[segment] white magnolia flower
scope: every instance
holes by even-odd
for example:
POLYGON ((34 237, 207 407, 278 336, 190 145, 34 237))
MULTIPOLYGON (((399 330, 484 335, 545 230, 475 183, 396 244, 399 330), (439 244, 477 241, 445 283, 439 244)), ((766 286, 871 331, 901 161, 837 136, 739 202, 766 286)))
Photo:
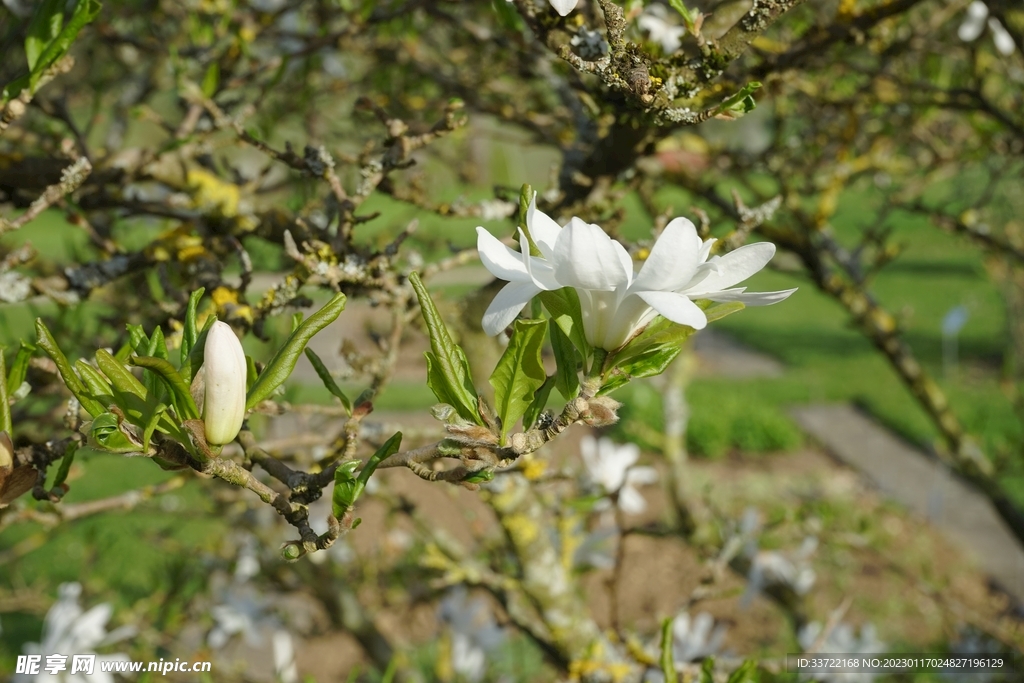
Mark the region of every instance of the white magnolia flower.
POLYGON ((981 35, 987 23, 997 50, 1004 56, 1012 54, 1015 50, 1015 44, 1013 38, 1005 29, 996 17, 989 17, 989 10, 986 4, 980 0, 977 0, 967 7, 966 15, 958 30, 958 37, 965 42, 973 42, 981 35))
POLYGON ((751 560, 747 588, 741 600, 741 606, 748 607, 754 596, 773 585, 783 585, 798 595, 803 595, 810 591, 816 580, 816 575, 810 563, 810 558, 817 548, 818 542, 817 538, 810 536, 805 538, 800 548, 794 552, 786 553, 775 550, 765 551, 757 551, 755 545, 753 553, 748 545, 747 553, 751 560))
POLYGON ((450 626, 451 634, 451 662, 453 670, 466 680, 475 683, 483 678, 486 672, 487 652, 498 646, 505 638, 505 631, 495 623, 486 602, 478 598, 470 599, 464 586, 458 585, 441 602, 439 608, 439 618, 450 626))
POLYGON ((41 643, 26 643, 22 651, 27 655, 43 655, 42 667, 38 675, 16 674, 13 681, 19 683, 115 683, 111 673, 101 671, 101 662, 125 662, 130 660, 126 654, 97 655, 92 674, 87 675, 81 671, 70 675, 72 655, 94 655, 97 649, 135 635, 136 629, 130 626, 122 627, 107 633, 106 625, 112 614, 112 606, 107 602, 84 612, 79 603, 82 587, 77 583, 64 583, 58 589, 58 601, 51 607, 44 620, 41 643), (65 670, 50 674, 45 667, 47 655, 63 655, 67 657, 65 670))
MULTIPOLYGON (((578 4, 578 0, 549 0, 552 7, 562 16, 568 15, 578 4)), ((507 0, 507 2, 512 2, 512 0, 507 0)))
POLYGON ((497 295, 484 314, 482 325, 487 334, 496 335, 510 324, 526 304, 541 291, 559 289, 563 286, 555 280, 552 266, 549 260, 554 256, 555 242, 562 229, 548 216, 536 208, 535 196, 527 211, 527 226, 534 241, 542 253, 542 257, 530 257, 529 246, 524 234, 520 231, 520 253, 508 248, 482 227, 477 227, 478 249, 482 263, 495 276, 509 282, 497 295))
POLYGON ((713 617, 708 612, 700 612, 692 621, 689 614, 684 611, 675 617, 672 626, 674 660, 678 662, 692 662, 700 660, 718 653, 724 641, 726 631, 726 627, 723 623, 715 626, 713 617))
POLYGON ((686 28, 668 21, 668 13, 664 5, 647 5, 637 19, 637 26, 646 33, 651 41, 660 44, 665 54, 672 54, 680 48, 682 39, 686 32, 686 28))
MULTIPOLYGON (((847 656, 880 654, 886 651, 886 644, 878 639, 874 626, 869 623, 862 625, 859 635, 855 635, 853 627, 841 621, 827 636, 815 651, 822 653, 842 653, 847 656)), ((817 673, 813 675, 813 680, 823 683, 871 683, 878 675, 868 672, 849 673, 817 673)), ((802 650, 807 651, 815 645, 823 627, 819 622, 810 622, 800 629, 797 637, 802 650)))
POLYGON ((285 629, 278 629, 273 633, 272 644, 275 672, 280 683, 298 683, 299 678, 295 656, 294 644, 291 635, 285 629))
POLYGON ((749 244, 723 256, 708 257, 715 239, 701 241, 692 222, 678 217, 667 225, 637 274, 625 246, 609 237, 600 227, 574 217, 564 229, 535 207, 535 198, 528 209, 527 226, 542 255, 530 257, 525 236, 521 235, 521 253, 512 251, 478 226, 478 249, 483 263, 493 275, 510 282, 493 300, 483 318, 483 329, 492 336, 511 323, 529 300, 540 291, 569 286, 577 290, 581 305, 585 337, 591 346, 611 351, 619 348, 659 314, 673 322, 703 330, 708 319, 693 300, 739 301, 748 305, 769 305, 786 299, 796 289, 752 294, 734 286, 761 270, 776 252, 771 243, 749 244))
POLYGON ((646 501, 635 487, 656 483, 658 479, 657 471, 651 467, 632 467, 639 457, 640 449, 636 444, 626 444, 618 445, 606 438, 596 439, 586 434, 581 441, 581 454, 591 479, 608 494, 618 494, 618 505, 622 511, 631 514, 637 514, 646 510, 646 501))
POLYGON ((578 30, 576 35, 571 38, 570 43, 576 50, 580 57, 586 60, 591 61, 597 60, 607 54, 610 48, 608 43, 600 32, 589 30, 582 25, 578 30))
POLYGON ((240 431, 245 413, 247 368, 244 352, 236 335, 228 324, 218 321, 209 329, 204 349, 204 371, 205 391, 203 407, 206 440, 211 445, 223 445, 231 442, 240 431))

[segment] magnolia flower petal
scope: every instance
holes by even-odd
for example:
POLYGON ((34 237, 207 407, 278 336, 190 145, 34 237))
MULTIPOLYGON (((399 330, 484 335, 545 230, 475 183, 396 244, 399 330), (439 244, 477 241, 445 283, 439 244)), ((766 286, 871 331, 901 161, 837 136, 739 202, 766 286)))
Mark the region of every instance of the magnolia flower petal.
POLYGON ((627 485, 637 486, 653 484, 659 482, 659 476, 658 472, 655 468, 647 466, 639 466, 630 468, 627 474, 626 479, 627 485))
POLYGON ((562 229, 553 219, 536 207, 536 192, 528 207, 526 221, 531 236, 546 259, 552 259, 557 238, 562 229))
POLYGON ((576 7, 578 0, 549 0, 553 8, 562 16, 566 16, 576 7))
POLYGON ((717 238, 709 238, 701 244, 698 260, 699 263, 703 263, 707 262, 711 250, 714 244, 718 241, 717 238))
POLYGON ((998 19, 994 17, 988 19, 988 25, 992 35, 995 46, 998 52, 1005 56, 1012 54, 1015 50, 1015 43, 1011 35, 1005 29, 998 19))
POLYGON ((743 303, 748 306, 762 306, 771 305, 784 300, 796 291, 796 288, 792 289, 772 292, 745 292, 745 287, 707 294, 705 298, 718 302, 738 301, 743 303))
POLYGON ((632 286, 635 291, 649 290, 662 291, 675 291, 681 289, 691 281, 698 267, 702 243, 692 222, 682 217, 673 220, 667 225, 652 248, 632 286))
POLYGON ((482 326, 485 333, 492 336, 496 335, 510 325, 526 304, 541 290, 531 282, 509 282, 494 298, 483 316, 482 326))
POLYGON ((522 260, 529 278, 538 289, 547 291, 562 288, 555 278, 550 263, 543 259, 531 256, 529 256, 530 249, 528 239, 522 229, 519 229, 521 253, 527 255, 522 260))
POLYGON ((721 257, 712 258, 705 267, 716 266, 719 272, 713 273, 696 286, 683 291, 692 298, 711 298, 703 295, 723 290, 745 280, 762 269, 774 256, 776 249, 773 243, 763 242, 743 246, 721 257))
POLYGON ((641 514, 647 507, 646 502, 642 495, 635 489, 629 486, 625 486, 619 491, 618 504, 620 509, 627 514, 641 514))
POLYGON ((988 9, 984 2, 977 0, 970 5, 967 10, 966 15, 958 30, 958 37, 965 42, 970 42, 976 40, 982 33, 988 13, 988 9))
POLYGON ((672 292, 638 292, 637 294, 653 308, 665 318, 679 324, 687 325, 697 330, 703 329, 707 324, 707 319, 703 311, 685 295, 672 292))
POLYGON ((632 262, 624 248, 608 236, 601 228, 574 217, 558 236, 553 260, 554 276, 563 285, 578 288, 605 291, 628 287, 632 278, 632 262))
POLYGON ((529 278, 526 267, 523 262, 523 255, 514 251, 502 243, 482 227, 477 227, 478 243, 477 247, 481 261, 490 273, 500 279, 516 282, 522 282, 529 278))

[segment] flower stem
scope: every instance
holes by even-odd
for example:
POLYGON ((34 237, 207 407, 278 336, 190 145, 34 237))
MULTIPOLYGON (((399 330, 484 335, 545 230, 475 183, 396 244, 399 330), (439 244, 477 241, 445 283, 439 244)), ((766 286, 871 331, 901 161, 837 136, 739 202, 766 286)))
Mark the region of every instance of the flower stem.
POLYGON ((608 355, 608 351, 600 348, 593 348, 593 355, 592 364, 587 378, 601 378, 603 371, 603 367, 608 355))

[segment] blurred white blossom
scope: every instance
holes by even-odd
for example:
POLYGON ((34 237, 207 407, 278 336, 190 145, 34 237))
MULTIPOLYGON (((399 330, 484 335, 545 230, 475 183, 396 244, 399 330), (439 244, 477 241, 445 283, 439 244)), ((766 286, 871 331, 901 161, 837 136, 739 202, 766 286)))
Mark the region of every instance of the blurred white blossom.
MULTIPOLYGON (((878 639, 874 626, 869 623, 862 625, 859 635, 855 634, 854 627, 844 622, 840 622, 814 651, 821 654, 840 653, 847 656, 879 654, 885 652, 886 644, 878 639)), ((870 672, 852 672, 848 673, 817 673, 813 675, 813 680, 823 683, 871 683, 878 675, 870 672)), ((818 622, 810 622, 800 629, 797 638, 803 651, 809 651, 815 644, 824 627, 818 622)))
POLYGON ((634 444, 626 444, 618 445, 606 438, 596 439, 587 434, 580 442, 581 454, 588 473, 592 481, 603 489, 606 494, 618 494, 618 506, 624 513, 637 514, 646 510, 646 502, 636 487, 657 482, 658 474, 654 468, 644 466, 634 467, 640 455, 640 448, 634 444))
POLYGON ((476 683, 481 680, 486 672, 487 652, 501 644, 505 638, 505 632, 495 622, 485 601, 479 598, 470 599, 464 586, 454 587, 441 602, 439 608, 439 618, 450 627, 451 643, 451 662, 453 671, 471 683, 476 683))
POLYGON ((727 627, 721 623, 715 626, 715 620, 709 613, 701 611, 694 619, 687 612, 683 611, 674 618, 672 626, 673 646, 673 657, 676 662, 694 662, 719 653, 725 638, 727 627))
POLYGON ((748 584, 740 603, 741 607, 747 608, 756 596, 772 586, 783 585, 798 595, 804 595, 812 588, 816 580, 816 575, 810 563, 810 559, 818 547, 818 539, 813 536, 807 536, 796 551, 758 550, 758 539, 761 529, 761 520, 759 512, 751 506, 745 510, 739 526, 739 532, 735 539, 738 544, 737 551, 742 546, 742 552, 750 561, 750 567, 747 578, 748 584))
POLYGON ((1002 55, 1007 56, 1013 53, 1016 47, 1013 39, 997 18, 989 16, 989 9, 985 3, 980 0, 976 0, 969 5, 964 18, 958 30, 958 37, 965 42, 972 42, 980 37, 987 23, 996 48, 1002 55))
POLYGON ((112 674, 100 670, 100 662, 130 661, 126 654, 97 655, 92 675, 82 673, 70 674, 70 655, 93 655, 100 648, 136 635, 135 627, 126 626, 107 632, 106 625, 112 615, 112 607, 108 602, 98 605, 85 612, 79 604, 82 588, 79 583, 64 583, 58 589, 58 601, 51 607, 44 620, 41 643, 26 643, 22 651, 27 655, 42 655, 44 666, 37 675, 17 674, 12 680, 16 683, 114 683, 112 674), (69 657, 67 669, 54 674, 48 673, 45 668, 45 656, 59 654, 69 657))
MULTIPOLYGON (((568 15, 578 4, 578 0, 549 0, 552 7, 562 16, 568 15)), ((512 2, 512 0, 507 0, 507 2, 512 2)))
POLYGON ((571 38, 570 42, 572 46, 576 48, 577 54, 582 58, 589 61, 594 61, 602 57, 608 53, 609 49, 609 45, 600 32, 587 29, 581 26, 578 30, 576 35, 571 38))
POLYGON ((292 636, 285 629, 278 629, 273 633, 272 643, 275 671, 280 683, 298 683, 299 679, 292 636))
POLYGON ((645 7, 637 19, 637 26, 646 33, 651 41, 660 44, 665 54, 672 54, 680 48, 682 39, 686 32, 685 27, 669 22, 667 9, 663 5, 653 4, 645 7))

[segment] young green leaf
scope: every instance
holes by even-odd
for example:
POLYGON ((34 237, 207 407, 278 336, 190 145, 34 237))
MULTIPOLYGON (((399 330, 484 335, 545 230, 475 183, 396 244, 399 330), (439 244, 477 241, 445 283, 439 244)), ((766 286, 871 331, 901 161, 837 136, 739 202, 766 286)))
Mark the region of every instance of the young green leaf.
POLYGON ((186 383, 191 383, 195 374, 202 365, 204 361, 206 337, 210 329, 217 320, 216 315, 209 315, 202 329, 198 334, 194 344, 178 371, 186 383))
POLYGON ((534 400, 537 392, 547 379, 541 358, 546 322, 542 320, 526 320, 520 319, 515 321, 514 330, 508 345, 498 362, 489 380, 495 391, 495 409, 501 421, 500 444, 504 445, 508 431, 524 414, 534 400))
POLYGON ((420 304, 421 311, 430 337, 431 351, 426 353, 428 366, 428 385, 440 402, 452 405, 461 417, 480 425, 484 424, 477 411, 477 395, 473 385, 469 364, 464 352, 452 339, 441 317, 417 273, 413 272, 409 278, 420 304))
POLYGON ((6 377, 7 373, 5 364, 4 353, 4 348, 0 346, 0 379, 4 380, 0 382, 0 432, 6 432, 7 435, 13 435, 13 430, 11 412, 8 398, 6 377))
POLYGON ((732 672, 727 680, 727 683, 759 683, 760 677, 756 660, 749 659, 744 661, 742 665, 732 672))
POLYGON ((12 363, 7 376, 6 381, 8 395, 14 394, 19 389, 26 378, 30 359, 35 351, 35 346, 21 341, 19 349, 12 363))
POLYGON ((36 322, 37 344, 54 362, 63 381, 67 387, 89 414, 94 417, 106 411, 106 407, 88 395, 83 384, 76 374, 65 356, 56 343, 52 335, 41 319, 37 318, 36 322))
POLYGON ((676 670, 674 660, 672 626, 673 622, 673 618, 667 618, 662 621, 661 628, 660 648, 661 652, 659 663, 666 683, 678 683, 678 674, 676 670))
POLYGON ((38 80, 49 66, 62 57, 70 47, 77 35, 85 25, 92 22, 98 15, 102 6, 98 0, 78 0, 70 18, 67 23, 42 51, 30 73, 30 87, 34 90, 38 80))
POLYGON ((160 381, 169 393, 172 405, 180 419, 185 420, 199 419, 199 411, 192 397, 188 387, 178 373, 167 360, 150 356, 134 356, 129 359, 130 364, 144 368, 160 381))
POLYGON ((79 445, 77 441, 69 440, 65 448, 65 452, 63 456, 53 483, 53 487, 60 487, 66 480, 79 445))
POLYGON ((402 439, 402 432, 397 432, 386 441, 371 457, 356 476, 355 472, 359 465, 359 461, 351 461, 344 463, 338 467, 335 473, 335 486, 332 498, 333 515, 340 520, 355 503, 362 493, 370 477, 382 461, 399 450, 402 439))
POLYGON ((30 72, 34 70, 46 46, 58 36, 63 25, 65 0, 44 0, 38 4, 30 22, 24 44, 28 67, 30 72))
POLYGON ((532 401, 523 415, 523 423, 524 429, 528 429, 535 424, 540 414, 544 409, 548 401, 552 389, 556 384, 556 377, 553 375, 547 378, 542 386, 537 390, 532 401))
MULTIPOLYGON (((182 340, 180 350, 180 364, 183 369, 187 367, 190 353, 197 343, 198 335, 197 324, 196 320, 198 304, 205 291, 205 288, 199 288, 190 294, 189 301, 186 309, 186 313, 182 333, 182 340)), ((191 382, 192 374, 182 375, 186 383, 191 382)))
POLYGON ((681 0, 668 0, 670 6, 678 12, 681 16, 687 29, 692 32, 694 27, 694 18, 692 13, 681 0))
POLYGON ((568 401, 576 397, 580 389, 579 374, 579 355, 571 341, 556 320, 552 318, 549 322, 551 343, 556 363, 556 371, 554 376, 555 386, 564 399, 568 401))
POLYGON ((109 383, 97 369, 84 360, 80 359, 75 362, 74 366, 77 372, 90 395, 103 405, 108 407, 114 403, 113 396, 113 391, 109 383))
POLYGON ((312 315, 299 326, 268 364, 248 393, 246 403, 246 409, 250 409, 261 401, 269 397, 290 375, 309 340, 318 332, 338 318, 345 307, 347 299, 343 293, 338 293, 321 309, 312 315))
POLYGON ((591 350, 585 338, 582 322, 582 313, 579 301, 578 295, 574 289, 568 287, 557 290, 541 292, 538 296, 550 315, 584 358, 588 358, 591 354, 591 350))
POLYGON ((339 399, 348 414, 351 415, 352 407, 350 400, 348 398, 337 385, 330 373, 322 361, 312 349, 307 347, 305 350, 305 354, 313 366, 318 376, 330 393, 339 399))

